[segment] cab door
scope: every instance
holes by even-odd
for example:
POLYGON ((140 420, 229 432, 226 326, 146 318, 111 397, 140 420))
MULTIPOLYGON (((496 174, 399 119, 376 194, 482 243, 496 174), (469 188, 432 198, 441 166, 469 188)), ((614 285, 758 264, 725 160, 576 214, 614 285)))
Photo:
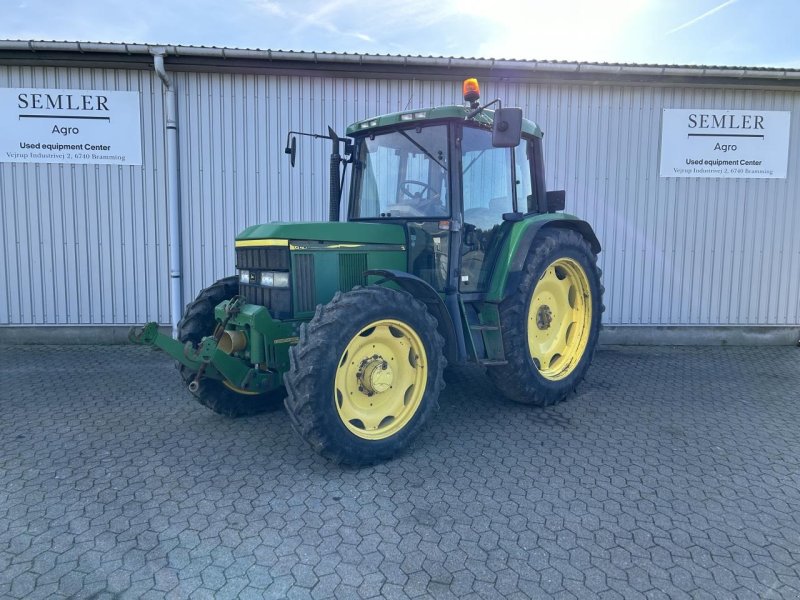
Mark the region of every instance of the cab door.
POLYGON ((461 293, 484 292, 488 285, 493 265, 493 252, 505 230, 503 214, 517 212, 517 204, 523 204, 522 212, 526 212, 531 192, 531 172, 528 157, 528 141, 524 140, 515 148, 497 148, 492 145, 491 131, 466 124, 461 128, 460 143, 460 162, 463 220, 459 289, 461 293))

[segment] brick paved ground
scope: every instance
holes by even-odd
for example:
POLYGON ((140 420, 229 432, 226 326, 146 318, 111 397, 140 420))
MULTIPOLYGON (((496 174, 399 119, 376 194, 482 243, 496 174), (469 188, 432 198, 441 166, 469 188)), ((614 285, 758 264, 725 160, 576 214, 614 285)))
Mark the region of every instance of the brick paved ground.
POLYGON ((248 419, 226 420, 192 403, 164 355, 134 347, 4 347, 0 357, 0 598, 111 597, 305 598, 436 597, 792 598, 800 596, 800 349, 788 347, 734 348, 607 348, 600 352, 581 393, 566 404, 543 411, 500 401, 483 375, 460 370, 442 398, 441 410, 410 452, 392 463, 362 470, 340 469, 319 458, 294 435, 283 411, 248 419))

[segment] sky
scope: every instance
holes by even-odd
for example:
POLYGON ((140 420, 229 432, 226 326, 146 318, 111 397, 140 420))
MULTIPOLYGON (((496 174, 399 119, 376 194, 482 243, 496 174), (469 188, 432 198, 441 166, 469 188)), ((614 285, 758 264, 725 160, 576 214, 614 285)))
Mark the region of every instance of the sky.
POLYGON ((800 16, 800 0, 494 0, 385 0, 69 0, 0 0, 3 17, 0 21, 0 39, 124 42, 293 50, 520 59, 784 67, 800 68, 800 38, 796 31, 800 16))

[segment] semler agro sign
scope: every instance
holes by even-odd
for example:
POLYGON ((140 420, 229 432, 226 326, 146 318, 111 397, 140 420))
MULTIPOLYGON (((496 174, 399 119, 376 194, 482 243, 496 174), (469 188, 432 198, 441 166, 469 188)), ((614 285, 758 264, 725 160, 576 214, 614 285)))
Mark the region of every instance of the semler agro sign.
POLYGON ((786 178, 790 130, 790 111, 695 109, 664 109, 662 119, 660 177, 751 178, 786 178))
POLYGON ((139 92, 62 89, 0 88, 0 151, 0 162, 105 164, 142 165, 139 92))

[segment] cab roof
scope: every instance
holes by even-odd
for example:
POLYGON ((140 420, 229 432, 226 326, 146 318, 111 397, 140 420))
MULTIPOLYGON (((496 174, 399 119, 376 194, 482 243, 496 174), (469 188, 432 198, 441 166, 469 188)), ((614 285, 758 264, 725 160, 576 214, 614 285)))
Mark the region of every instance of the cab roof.
MULTIPOLYGON (((352 136, 368 132, 375 129, 398 124, 408 125, 441 119, 454 118, 464 120, 471 111, 469 107, 458 105, 450 105, 438 107, 409 110, 377 116, 353 123, 347 128, 346 135, 352 136)), ((543 132, 535 122, 523 118, 522 125, 522 132, 539 138, 543 137, 543 132)), ((477 114, 471 121, 490 126, 493 124, 494 110, 486 109, 477 114)))

